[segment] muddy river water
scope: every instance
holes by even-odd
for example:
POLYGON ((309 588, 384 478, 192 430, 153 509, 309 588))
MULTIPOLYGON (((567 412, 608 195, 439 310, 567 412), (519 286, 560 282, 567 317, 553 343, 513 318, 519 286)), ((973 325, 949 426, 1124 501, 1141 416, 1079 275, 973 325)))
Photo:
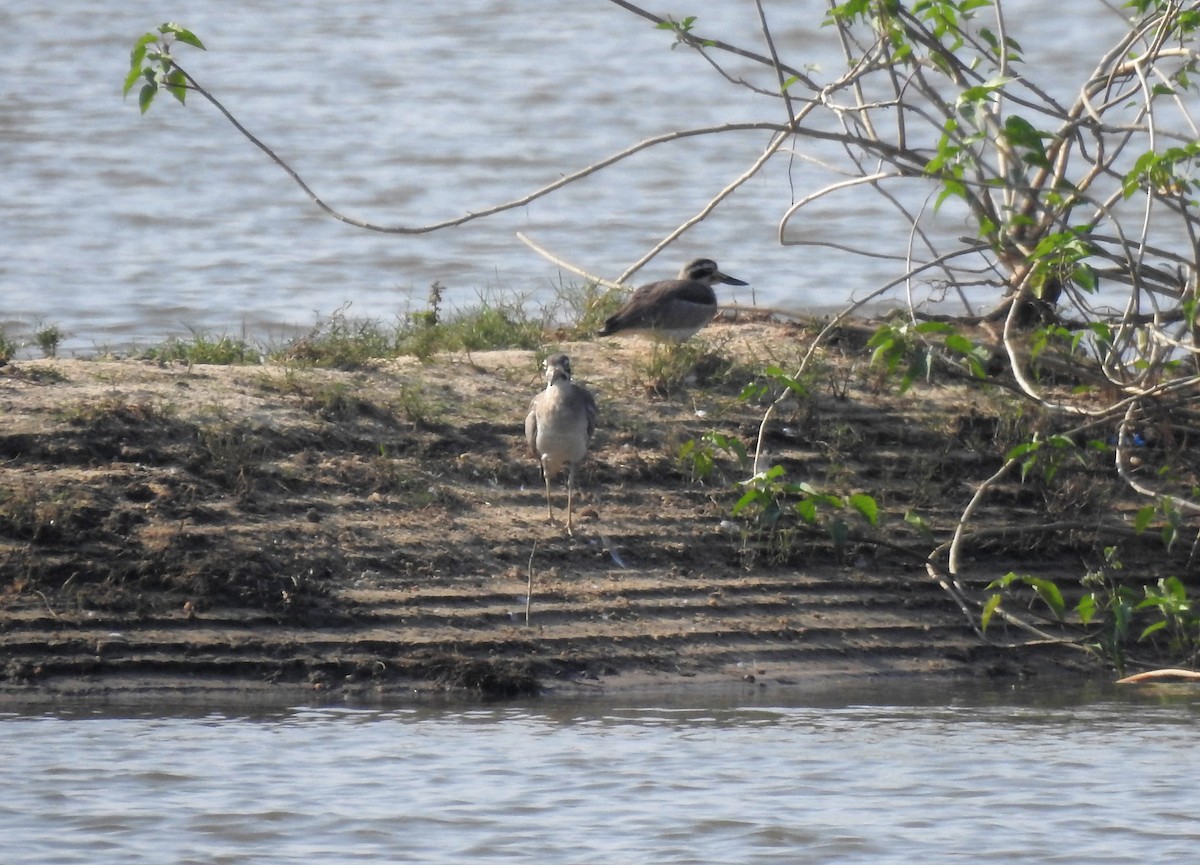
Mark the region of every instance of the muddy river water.
MULTIPOLYGON (((143 117, 121 91, 134 41, 169 17, 194 30, 209 50, 178 50, 177 59, 256 135, 286 159, 333 208, 384 226, 427 224, 516 199, 641 141, 678 130, 785 118, 780 99, 730 83, 691 50, 671 50, 672 36, 606 0, 548 6, 539 0, 460 0, 437 4, 375 0, 338 4, 309 0, 237 4, 198 0, 176 7, 148 0, 108 4, 65 0, 54 3, 8 3, 0 12, 0 325, 17 339, 48 325, 63 331, 63 354, 157 344, 168 336, 235 336, 276 345, 349 304, 349 315, 389 323, 407 311, 424 309, 431 283, 442 283, 446 307, 470 306, 482 296, 551 306, 560 283, 579 280, 528 249, 515 235, 523 232, 561 258, 613 279, 754 163, 770 139, 762 129, 694 138, 645 151, 558 193, 489 219, 430 234, 407 236, 361 231, 323 215, 282 172, 197 96, 184 108, 165 96, 143 117)), ((632 281, 638 283, 673 275, 684 260, 706 254, 751 284, 723 299, 800 310, 838 308, 903 274, 912 231, 879 195, 854 189, 819 199, 789 223, 796 238, 820 244, 867 240, 869 254, 848 255, 826 246, 779 246, 778 223, 793 202, 843 177, 820 165, 843 162, 839 147, 809 140, 784 153, 632 281)), ((1006 0, 1006 33, 1019 40, 1043 84, 1067 100, 1123 25, 1116 8, 1097 0, 1060 0, 1050 9, 1036 0, 1006 0), (1062 50, 1062 32, 1087 32, 1075 50, 1062 50)), ((822 5, 778 2, 765 5, 781 56, 825 82, 839 74, 840 48, 822 5)), ((696 30, 760 52, 766 49, 753 3, 704 3, 671 12, 697 16, 696 30)), ((727 73, 766 91, 779 87, 773 71, 723 55, 727 73)), ((948 204, 938 230, 956 238, 970 229, 948 204)), ((929 188, 893 189, 915 210, 927 209, 929 188)))
POLYGON ((906 684, 787 695, 781 691, 690 699, 554 700, 486 706, 268 708, 72 706, 9 708, 0 718, 0 832, 4 863, 459 863, 463 862, 640 863, 1185 862, 1193 858, 1199 838, 1197 777, 1200 772, 1200 695, 1186 689, 916 687, 906 684))

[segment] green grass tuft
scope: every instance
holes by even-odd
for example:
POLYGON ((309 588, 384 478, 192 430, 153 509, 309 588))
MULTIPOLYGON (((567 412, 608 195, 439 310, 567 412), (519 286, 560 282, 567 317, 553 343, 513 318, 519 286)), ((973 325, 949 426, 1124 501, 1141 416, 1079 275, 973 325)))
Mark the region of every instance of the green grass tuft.
POLYGON ((0 328, 0 366, 7 364, 15 356, 18 346, 16 342, 6 334, 4 330, 0 328))
POLYGON ((231 365, 252 365, 262 363, 261 352, 244 340, 223 335, 219 337, 193 329, 191 340, 184 340, 173 337, 169 338, 158 346, 145 349, 138 356, 143 359, 159 361, 160 363, 185 362, 190 366, 196 364, 231 365))

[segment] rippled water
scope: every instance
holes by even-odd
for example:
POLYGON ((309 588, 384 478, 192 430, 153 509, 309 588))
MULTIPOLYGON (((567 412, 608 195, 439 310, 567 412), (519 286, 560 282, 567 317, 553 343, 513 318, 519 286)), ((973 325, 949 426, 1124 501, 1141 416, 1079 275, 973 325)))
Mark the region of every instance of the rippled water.
MULTIPOLYGON (((198 98, 183 109, 165 96, 145 117, 119 95, 135 37, 171 16, 200 34, 210 51, 182 51, 182 62, 261 138, 280 152, 329 203, 362 218, 386 224, 434 222, 510 200, 650 136, 676 129, 777 116, 779 104, 727 83, 690 50, 671 51, 668 35, 604 0, 548 6, 535 0, 466 0, 424 5, 375 0, 336 4, 310 0, 237 4, 197 0, 177 10, 149 0, 100 5, 83 0, 40 4, 6 4, 0 11, 0 324, 25 335, 40 321, 67 330, 69 352, 153 342, 195 330, 270 340, 310 325, 350 302, 350 314, 384 321, 424 303, 429 284, 440 279, 453 306, 469 305, 482 292, 546 302, 563 276, 514 237, 523 230, 564 258, 613 278, 752 163, 768 138, 763 131, 694 139, 639 155, 569 190, 491 220, 416 238, 365 233, 322 216, 285 175, 198 98)), ((776 244, 776 224, 789 203, 831 179, 802 161, 781 158, 644 272, 645 280, 673 274, 681 260, 706 253, 753 285, 726 298, 798 309, 838 305, 896 276, 896 264, 776 244)), ((1059 69, 1067 83, 1090 70, 1089 52, 1062 51, 1060 33, 1082 21, 1098 45, 1108 40, 1117 19, 1099 0, 1067 0, 1054 6, 1063 28, 1046 27, 1045 9, 1034 0, 1008 0, 1008 25, 1040 70, 1059 69)), ((812 239, 867 238, 902 252, 909 231, 883 216, 875 198, 842 195, 820 200, 796 228, 812 239)), ((836 69, 831 33, 813 4, 767 3, 781 53, 827 77, 836 69)), ((740 45, 762 45, 750 5, 712 3, 697 9, 702 27, 740 45)), ((761 79, 763 71, 734 62, 731 73, 761 79)))
POLYGON ((547 701, 487 708, 299 708, 259 713, 59 710, 51 713, 0 715, 0 834, 6 863, 463 862, 645 863, 1184 862, 1193 859, 1200 832, 1196 821, 1200 700, 1190 690, 1038 693, 898 689, 798 699, 650 704, 547 701))

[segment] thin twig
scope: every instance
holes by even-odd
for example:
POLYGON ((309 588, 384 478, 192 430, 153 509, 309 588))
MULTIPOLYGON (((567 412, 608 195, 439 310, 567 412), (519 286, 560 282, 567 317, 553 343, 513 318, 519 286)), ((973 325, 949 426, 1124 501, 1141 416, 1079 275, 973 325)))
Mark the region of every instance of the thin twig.
POLYGON ((528 565, 528 573, 527 592, 525 610, 525 621, 526 627, 530 627, 532 601, 534 580, 534 560, 536 553, 537 541, 535 539, 532 547, 528 565))

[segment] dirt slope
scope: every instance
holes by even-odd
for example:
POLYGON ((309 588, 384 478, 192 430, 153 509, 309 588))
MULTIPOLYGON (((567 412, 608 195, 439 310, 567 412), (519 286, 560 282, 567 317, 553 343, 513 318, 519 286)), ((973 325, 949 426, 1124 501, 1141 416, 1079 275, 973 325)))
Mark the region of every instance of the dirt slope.
MULTIPOLYGON (((732 456, 718 449, 708 477, 677 457, 680 445, 713 430, 752 443, 763 406, 737 398, 745 384, 770 362, 792 370, 812 336, 812 326, 770 323, 720 323, 704 332, 709 349, 688 381, 664 388, 648 370, 649 346, 630 340, 566 344, 577 377, 597 394, 602 420, 586 469, 581 473, 582 510, 575 538, 547 522, 537 469, 524 449, 522 424, 529 398, 541 385, 532 352, 494 352, 441 358, 427 365, 403 359, 352 372, 295 367, 190 367, 131 360, 31 360, 0 369, 0 694, 218 691, 249 693, 288 687, 364 695, 464 688, 493 696, 546 689, 676 687, 682 683, 740 683, 745 688, 801 681, 818 675, 931 674, 1023 675, 1054 666, 1083 664, 1083 656, 1070 650, 1002 650, 982 644, 957 605, 924 573, 916 529, 902 515, 910 509, 943 537, 973 485, 995 468, 989 449, 1008 424, 1003 404, 946 385, 921 386, 901 396, 874 381, 853 330, 824 354, 809 394, 784 410, 767 441, 792 478, 843 494, 868 491, 885 511, 881 529, 854 525, 850 541, 835 547, 824 530, 797 532, 770 552, 745 539, 730 512, 742 475, 732 456), (858 527, 888 543, 885 547, 856 541, 858 527), (532 569, 534 590, 528 627, 525 601, 532 569)), ((1005 521, 1042 505, 1015 489, 1003 510, 983 517, 1005 521)), ((980 570, 981 583, 1012 567, 1024 553, 997 550, 980 570)), ((566 505, 562 484, 556 486, 556 508, 566 505)))

